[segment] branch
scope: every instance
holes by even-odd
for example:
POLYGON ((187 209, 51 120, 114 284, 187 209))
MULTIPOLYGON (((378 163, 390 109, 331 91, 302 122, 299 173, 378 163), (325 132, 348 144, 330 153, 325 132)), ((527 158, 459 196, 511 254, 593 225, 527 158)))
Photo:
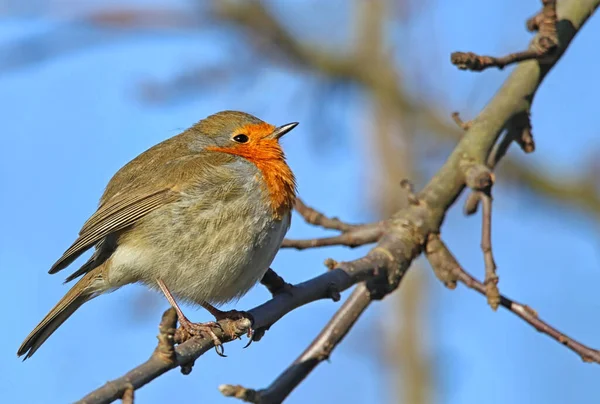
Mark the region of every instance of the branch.
POLYGON ((353 225, 343 222, 337 218, 329 218, 322 213, 306 205, 300 198, 296 198, 296 200, 294 208, 303 218, 309 224, 322 227, 326 229, 337 230, 344 232, 347 232, 357 227, 356 225, 353 225))
POLYGON ((347 246, 352 248, 376 242, 380 238, 383 233, 384 223, 376 223, 360 225, 354 225, 343 222, 337 218, 329 218, 322 213, 306 205, 300 198, 296 198, 295 207, 296 211, 302 216, 307 223, 327 229, 342 231, 342 234, 331 237, 301 240, 285 239, 282 244, 281 248, 294 248, 298 250, 321 247, 341 245, 347 246))
POLYGON ((454 112, 450 115, 459 128, 464 129, 462 130, 467 130, 471 127, 471 123, 470 121, 464 122, 460 116, 459 112, 454 112))
MULTIPOLYGON (((495 145, 487 160, 487 166, 490 170, 494 170, 498 164, 506 155, 510 146, 513 142, 517 142, 521 148, 526 153, 532 153, 535 149, 535 145, 531 131, 530 115, 528 111, 518 113, 509 120, 506 126, 506 131, 500 142, 495 145)), ((465 202, 463 210, 466 216, 476 213, 481 196, 478 191, 472 191, 468 196, 465 202)))
MULTIPOLYGON (((491 191, 495 176, 487 165, 479 164, 474 164, 467 160, 463 166, 466 185, 472 189, 473 194, 477 200, 483 200, 482 224, 481 247, 483 253, 485 266, 485 275, 486 295, 488 298, 488 303, 494 311, 498 308, 500 297, 497 285, 499 279, 496 273, 497 266, 493 257, 491 237, 492 207, 492 200, 491 191)), ((446 279, 442 280, 447 283, 446 279)), ((492 151, 491 155, 495 154, 492 151)))
POLYGON ((253 403, 280 403, 299 385, 314 368, 322 362, 329 359, 332 352, 348 333, 359 317, 368 307, 371 302, 371 297, 367 286, 363 283, 356 287, 352 293, 321 332, 303 353, 267 388, 260 390, 248 389, 238 385, 223 385, 218 388, 223 395, 236 398, 253 403))
POLYGON ((552 54, 558 46, 558 37, 556 27, 557 22, 556 5, 556 0, 542 0, 543 5, 543 9, 540 17, 535 17, 527 21, 527 27, 531 30, 539 24, 539 34, 528 50, 512 53, 503 57, 483 56, 478 55, 472 52, 454 52, 451 56, 451 63, 463 70, 481 71, 491 67, 495 67, 502 69, 508 65, 529 60, 542 60, 552 54))
MULTIPOLYGON (((388 254, 373 249, 367 256, 351 262, 339 263, 337 268, 300 284, 294 286, 286 293, 280 293, 267 302, 252 309, 248 312, 254 319, 253 327, 257 331, 268 328, 289 312, 299 307, 317 300, 330 298, 332 290, 340 292, 369 277, 375 275, 376 269, 390 266, 388 254)), ((174 358, 167 358, 159 353, 163 338, 159 337, 160 345, 147 361, 133 369, 126 374, 108 383, 84 397, 77 403, 84 404, 90 404, 109 403, 122 397, 129 388, 138 389, 166 372, 176 367, 181 366, 185 369, 204 353, 214 347, 212 339, 193 338, 177 346, 174 358)), ((248 319, 243 319, 234 321, 228 319, 219 321, 222 329, 214 329, 215 333, 222 342, 226 343, 239 338, 246 334, 250 325, 248 319)), ((164 315, 161 324, 161 336, 166 319, 173 320, 168 310, 164 315)))
POLYGON ((489 193, 481 192, 481 199, 483 203, 481 247, 484 256, 485 270, 485 278, 484 283, 486 287, 486 294, 488 301, 493 310, 497 310, 500 300, 500 294, 497 286, 499 279, 496 272, 497 267, 493 256, 491 238, 491 226, 492 198, 489 193))
POLYGON ((491 67, 497 67, 498 69, 502 69, 506 66, 511 64, 533 59, 537 59, 544 55, 537 50, 531 49, 509 54, 503 57, 498 57, 479 55, 472 52, 453 52, 451 56, 451 63, 455 65, 462 70, 481 71, 491 67))
POLYGON ((330 237, 301 240, 289 239, 285 239, 282 244, 282 248, 294 248, 298 250, 329 246, 344 245, 352 248, 376 242, 380 238, 383 233, 383 223, 374 223, 371 224, 354 227, 350 230, 339 235, 330 237))
POLYGON ((261 280, 260 283, 266 287, 272 295, 274 297, 279 294, 283 293, 290 290, 293 286, 290 284, 285 282, 283 278, 281 277, 271 269, 269 268, 261 280))
MULTIPOLYGON (((540 319, 536 311, 503 295, 500 295, 499 305, 503 307, 519 317, 531 325, 538 331, 547 335, 576 353, 581 357, 584 362, 591 362, 600 363, 600 351, 591 348, 579 342, 540 319)), ((469 274, 463 269, 438 235, 430 235, 425 255, 436 273, 440 272, 446 273, 450 270, 450 275, 454 281, 459 281, 470 288, 487 297, 487 287, 469 274)))

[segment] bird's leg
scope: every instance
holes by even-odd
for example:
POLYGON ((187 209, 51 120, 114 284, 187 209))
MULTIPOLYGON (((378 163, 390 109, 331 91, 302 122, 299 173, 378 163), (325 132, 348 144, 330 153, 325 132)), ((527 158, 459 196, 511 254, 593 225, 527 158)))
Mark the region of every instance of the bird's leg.
POLYGON ((181 328, 190 336, 202 336, 202 333, 208 334, 213 341, 217 354, 224 357, 223 349, 219 350, 218 347, 223 345, 212 329, 213 328, 222 328, 217 322, 197 323, 192 323, 183 313, 172 294, 162 280, 157 279, 157 283, 163 293, 170 304, 176 311, 181 328))
MULTIPOLYGON (((253 325, 254 320, 251 314, 247 312, 235 310, 223 311, 218 309, 207 302, 203 302, 202 307, 204 308, 215 317, 217 321, 228 319, 233 321, 238 320, 245 318, 249 319, 253 325)), ((250 327, 246 336, 251 337, 253 333, 253 329, 250 327)))

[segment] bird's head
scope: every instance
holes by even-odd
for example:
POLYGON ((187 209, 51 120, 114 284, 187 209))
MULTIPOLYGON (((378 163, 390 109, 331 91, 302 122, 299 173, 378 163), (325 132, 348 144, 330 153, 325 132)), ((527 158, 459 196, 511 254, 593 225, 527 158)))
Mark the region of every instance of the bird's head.
POLYGON ((191 130, 202 135, 206 150, 222 152, 243 157, 250 161, 255 162, 265 160, 283 160, 285 157, 279 143, 279 139, 296 127, 299 123, 295 122, 277 127, 267 123, 249 114, 235 111, 223 111, 210 116, 199 122, 191 130))

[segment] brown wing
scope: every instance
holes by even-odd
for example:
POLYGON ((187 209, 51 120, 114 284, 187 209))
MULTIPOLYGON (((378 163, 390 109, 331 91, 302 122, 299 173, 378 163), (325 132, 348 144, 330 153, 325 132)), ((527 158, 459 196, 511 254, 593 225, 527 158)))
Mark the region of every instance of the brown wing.
POLYGON ((80 232, 79 236, 72 246, 67 249, 59 260, 50 268, 49 273, 53 274, 65 268, 84 252, 109 235, 125 228, 133 224, 138 220, 152 211, 179 198, 179 193, 169 189, 163 189, 158 192, 142 194, 138 193, 121 198, 117 195, 99 208, 84 225, 80 232))

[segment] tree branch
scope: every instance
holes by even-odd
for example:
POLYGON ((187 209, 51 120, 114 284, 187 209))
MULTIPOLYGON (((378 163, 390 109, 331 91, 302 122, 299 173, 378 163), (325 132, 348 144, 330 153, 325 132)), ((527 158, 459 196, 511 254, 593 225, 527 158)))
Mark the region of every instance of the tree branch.
POLYGON ((472 52, 454 52, 451 56, 451 63, 464 70, 481 71, 491 67, 495 67, 502 69, 508 65, 529 60, 542 60, 552 54, 558 45, 558 39, 556 27, 557 22, 556 5, 556 0, 542 0, 543 5, 543 9, 539 17, 535 17, 527 21, 527 26, 539 28, 539 34, 536 39, 527 50, 509 54, 503 57, 483 56, 478 55, 472 52))
MULTIPOLYGON (((534 151, 535 145, 531 131, 531 125, 529 111, 525 111, 515 115, 508 121, 504 135, 501 140, 494 147, 487 160, 487 166, 490 170, 494 170, 499 163, 506 155, 510 146, 513 142, 517 142, 521 148, 526 153, 530 153, 534 151)), ((478 205, 482 195, 477 191, 472 191, 468 196, 465 202, 463 210, 466 215, 471 215, 477 212, 478 205)))
MULTIPOLYGON (((330 298, 332 289, 340 292, 378 272, 377 269, 390 266, 390 256, 375 249, 364 257, 351 262, 343 262, 338 264, 337 268, 312 279, 292 287, 285 293, 278 294, 265 303, 247 311, 254 319, 253 327, 256 331, 267 329, 285 315, 295 309, 311 302, 322 299, 330 298)), ((161 349, 157 349, 147 361, 133 369, 123 376, 108 383, 84 397, 77 403, 86 404, 108 403, 122 397, 129 388, 138 389, 162 374, 178 366, 186 367, 214 346, 212 339, 208 338, 204 339, 195 337, 175 347, 175 360, 167 359, 159 353, 161 349)), ((250 325, 247 319, 233 321, 229 319, 218 321, 222 328, 214 330, 218 338, 224 343, 237 339, 246 334, 250 325)), ((173 320, 168 309, 161 322, 161 336, 165 319, 173 320)), ((163 338, 159 336, 162 345, 163 338)))
POLYGON ((300 198, 296 198, 295 207, 296 211, 302 216, 307 223, 327 229, 342 231, 342 234, 331 237, 309 239, 303 240, 285 239, 282 244, 281 248, 294 248, 298 250, 330 246, 342 245, 354 248, 360 246, 376 242, 382 236, 384 229, 384 222, 358 225, 354 225, 343 222, 337 218, 329 218, 322 213, 306 205, 300 198))
POLYGON ((261 280, 260 283, 266 287, 272 295, 273 297, 284 292, 289 291, 289 289, 293 287, 291 284, 285 282, 283 278, 281 277, 271 269, 269 268, 261 280))
POLYGON ((330 237, 301 240, 289 239, 285 239, 282 244, 281 248, 294 248, 298 250, 321 247, 340 245, 348 246, 352 248, 376 242, 380 238, 383 233, 383 223, 373 223, 354 227, 350 230, 339 235, 330 237))
POLYGON ((486 294, 489 304, 493 310, 497 309, 500 302, 500 294, 497 286, 499 279, 496 272, 497 268, 493 255, 491 237, 492 207, 492 198, 490 192, 480 192, 483 207, 482 212, 482 225, 481 248, 484 256, 485 270, 485 278, 484 283, 486 287, 486 294))
POLYGON ((238 398, 248 402, 257 403, 281 403, 306 377, 311 371, 323 361, 328 359, 331 353, 347 334, 363 312, 367 309, 371 301, 371 297, 366 285, 362 283, 356 287, 352 293, 321 332, 303 353, 267 388, 260 390, 248 389, 238 385, 223 385, 218 388, 225 396, 238 398))
MULTIPOLYGON (((579 355, 584 362, 591 362, 600 363, 600 351, 591 348, 579 342, 540 319, 536 311, 503 295, 499 295, 499 305, 510 311, 531 325, 538 331, 547 335, 579 355)), ((436 273, 440 272, 445 273, 450 272, 450 275, 454 281, 459 281, 470 288, 487 297, 487 287, 472 276, 462 268, 456 259, 448 249, 438 235, 431 235, 426 250, 426 256, 436 273)))
POLYGON ((325 229, 338 230, 342 232, 347 232, 356 228, 358 225, 353 225, 343 222, 337 218, 330 218, 313 208, 306 205, 300 198, 296 198, 296 200, 294 208, 304 219, 307 223, 325 228, 325 229))

